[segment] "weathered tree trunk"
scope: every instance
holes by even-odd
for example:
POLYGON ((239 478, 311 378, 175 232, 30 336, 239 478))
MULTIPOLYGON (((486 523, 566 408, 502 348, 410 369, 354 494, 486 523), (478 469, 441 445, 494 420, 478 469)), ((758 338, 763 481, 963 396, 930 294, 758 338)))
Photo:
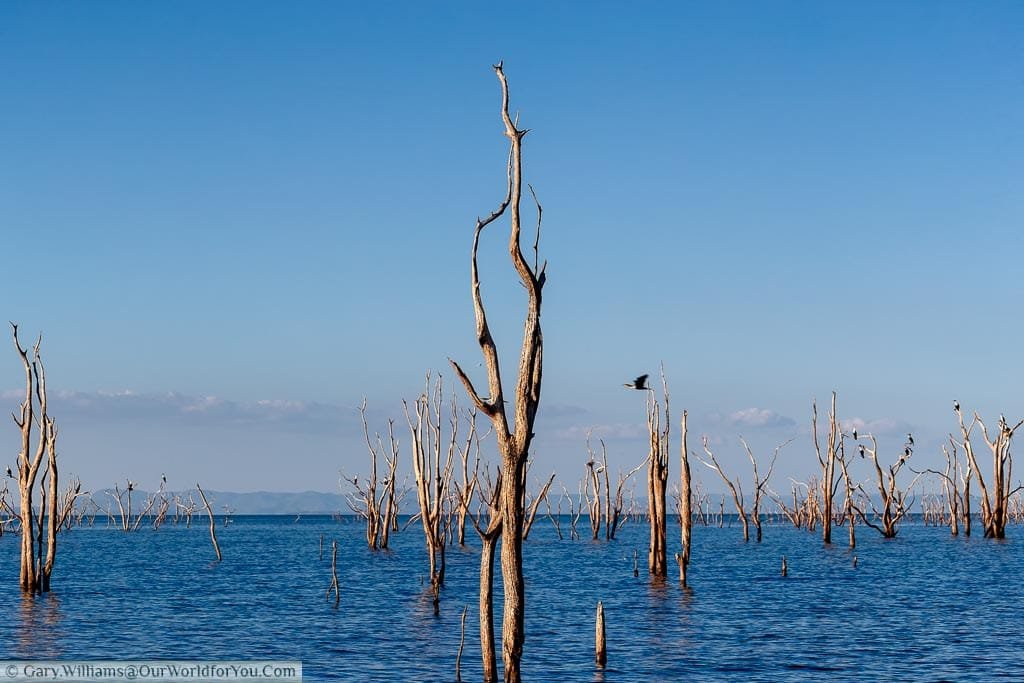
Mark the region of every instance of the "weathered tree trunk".
POLYGON ((680 516, 681 538, 681 551, 676 557, 680 572, 680 583, 683 587, 687 586, 687 575, 690 558, 692 524, 691 501, 691 483, 687 439, 688 430, 687 425, 688 412, 683 409, 681 421, 682 440, 680 457, 681 461, 680 476, 680 516))
POLYGON ((660 407, 653 389, 648 390, 647 415, 649 438, 648 473, 648 496, 650 533, 649 556, 649 574, 659 578, 667 578, 667 529, 666 492, 668 472, 668 454, 670 423, 669 395, 666 380, 662 371, 663 396, 665 407, 664 417, 665 423, 662 430, 660 407))
MULTIPOLYGON (((1024 420, 1018 421, 1012 428, 1001 415, 995 438, 990 437, 987 427, 976 412, 969 426, 965 424, 958 404, 955 410, 958 416, 962 438, 962 444, 972 471, 977 480, 981 494, 982 516, 985 538, 1005 539, 1005 528, 1009 520, 1009 500, 1019 489, 1010 489, 1010 477, 1012 470, 1012 457, 1010 451, 1011 439, 1017 428, 1024 424, 1024 420), (984 441, 991 451, 993 461, 992 488, 990 492, 973 451, 970 435, 976 423, 979 427, 984 441)), ((969 506, 969 492, 965 490, 965 509, 969 506)), ((965 513, 969 521, 969 508, 965 513)))
POLYGON ((812 427, 814 446, 821 469, 822 475, 821 481, 822 505, 820 516, 822 527, 823 542, 831 545, 831 536, 833 505, 833 501, 837 485, 835 480, 836 472, 838 442, 841 437, 836 410, 836 392, 832 392, 831 405, 829 416, 829 431, 826 443, 826 449, 824 454, 820 446, 817 424, 817 406, 815 400, 813 404, 812 427))
POLYGON ((13 340, 25 372, 25 398, 17 414, 12 416, 21 433, 21 444, 17 459, 17 478, 20 498, 19 515, 21 530, 21 557, 19 575, 19 584, 22 590, 29 593, 49 592, 56 551, 56 532, 58 524, 56 450, 57 428, 48 411, 45 369, 40 355, 41 336, 36 340, 30 360, 27 350, 20 345, 17 325, 11 323, 13 340), (35 486, 43 461, 44 454, 48 456, 41 486, 39 519, 35 520, 33 516, 35 486), (35 445, 32 444, 34 427, 39 429, 35 445), (44 563, 43 556, 44 533, 46 545, 46 558, 44 563))
POLYGON ((518 130, 509 113, 509 95, 507 82, 500 63, 494 67, 501 86, 502 96, 501 112, 506 134, 511 143, 508 172, 508 192, 502 204, 487 219, 477 219, 471 258, 471 285, 476 324, 476 337, 481 349, 488 376, 488 396, 481 397, 461 367, 452 360, 452 365, 477 409, 491 419, 502 460, 503 475, 499 504, 502 542, 501 557, 504 591, 503 645, 504 679, 507 683, 518 683, 521 679, 520 665, 525 637, 524 617, 525 599, 522 559, 524 472, 534 432, 533 428, 540 398, 542 374, 543 343, 540 322, 542 290, 546 280, 546 264, 540 265, 538 252, 542 210, 538 201, 537 237, 534 241, 534 261, 532 268, 524 256, 520 245, 521 225, 522 169, 521 152, 522 140, 528 131, 518 130), (514 424, 510 425, 506 411, 497 347, 489 329, 480 290, 477 254, 481 231, 502 215, 510 208, 510 230, 509 249, 511 260, 527 293, 527 305, 517 381, 513 398, 514 424))

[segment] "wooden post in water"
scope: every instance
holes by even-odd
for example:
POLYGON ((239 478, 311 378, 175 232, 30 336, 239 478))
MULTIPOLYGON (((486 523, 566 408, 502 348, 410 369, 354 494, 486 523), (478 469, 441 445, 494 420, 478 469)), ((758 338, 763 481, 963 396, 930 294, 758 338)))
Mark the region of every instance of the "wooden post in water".
POLYGON ((597 605, 596 618, 595 649, 595 655, 596 663, 601 667, 605 666, 607 658, 605 632, 605 621, 603 604, 600 600, 597 605))

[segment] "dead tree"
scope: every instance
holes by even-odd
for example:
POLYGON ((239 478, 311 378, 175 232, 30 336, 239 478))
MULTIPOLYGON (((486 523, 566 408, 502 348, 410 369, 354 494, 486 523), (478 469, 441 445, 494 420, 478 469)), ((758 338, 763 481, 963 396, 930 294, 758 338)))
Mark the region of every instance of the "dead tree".
POLYGON ((578 493, 578 498, 574 501, 572 496, 563 484, 563 497, 568 500, 569 504, 570 539, 579 539, 578 524, 583 512, 583 502, 582 481, 578 493))
POLYGON ((444 583, 446 563, 446 522, 450 520, 447 509, 457 440, 458 410, 453 395, 449 417, 450 430, 447 439, 443 433, 442 423, 443 403, 443 385, 440 375, 431 389, 431 375, 427 373, 425 392, 415 401, 414 408, 415 420, 409 410, 408 404, 403 400, 403 407, 411 434, 414 476, 421 521, 427 546, 431 584, 435 594, 444 583))
POLYGON ((606 540, 614 540, 618 530, 626 520, 628 516, 623 516, 624 504, 624 488, 629 479, 643 468, 646 461, 643 461, 631 470, 625 473, 619 472, 614 498, 609 497, 610 487, 606 456, 603 463, 605 478, 606 503, 605 510, 605 522, 606 540))
POLYGON ((215 517, 211 506, 199 484, 197 482, 196 488, 208 515, 210 533, 212 542, 218 562, 222 560, 222 555, 216 535, 216 530, 215 517))
POLYGON ((525 636, 525 585, 523 576, 522 535, 525 513, 522 507, 524 481, 523 474, 534 434, 533 428, 539 404, 542 379, 543 342, 540 321, 542 292, 546 279, 546 263, 539 264, 539 243, 542 209, 537 201, 538 214, 533 265, 528 264, 521 247, 522 141, 528 130, 520 130, 509 114, 509 91, 501 62, 494 67, 501 86, 502 98, 501 115, 511 147, 508 158, 507 193, 499 207, 486 218, 476 220, 471 257, 471 290, 476 323, 476 338, 481 349, 488 376, 488 391, 485 397, 478 393, 469 377, 455 361, 450 362, 477 409, 491 419, 502 461, 503 482, 500 497, 502 539, 501 560, 504 590, 503 645, 504 678, 507 683, 521 681, 520 664, 525 636), (510 423, 507 414, 497 347, 488 325, 480 288, 477 255, 481 232, 509 209, 510 213, 509 251, 513 265, 527 294, 527 302, 517 381, 511 403, 515 421, 510 423))
MULTIPOLYGON (((557 474, 553 472, 545 483, 540 488, 538 495, 532 498, 524 498, 523 507, 525 511, 525 517, 523 525, 523 541, 527 540, 530 531, 532 527, 541 503, 546 500, 550 488, 557 474)), ((527 493, 526 486, 524 484, 524 497, 527 493)), ((527 471, 524 470, 524 477, 527 471)))
POLYGON ((58 497, 59 481, 56 456, 57 426, 48 409, 45 368, 40 354, 41 334, 33 346, 31 360, 27 349, 21 346, 18 336, 18 326, 11 322, 13 341, 25 371, 25 397, 13 419, 20 431, 21 439, 16 464, 20 502, 18 516, 21 532, 21 558, 18 585, 27 593, 48 593, 56 552, 56 534, 58 527, 58 497), (37 525, 33 517, 36 481, 43 468, 39 489, 40 510, 37 525), (45 560, 43 539, 45 535, 45 560))
POLYGON ((744 496, 739 478, 734 482, 726 475, 717 461, 714 454, 710 448, 707 436, 702 436, 703 449, 706 455, 710 458, 710 462, 699 458, 703 464, 717 472, 727 486, 732 496, 742 527, 743 537, 745 542, 749 542, 749 521, 745 506, 744 496))
POLYGON ((649 448, 647 460, 648 470, 648 515, 650 527, 649 562, 649 572, 653 577, 662 578, 667 577, 667 519, 666 494, 668 471, 670 420, 669 395, 666 379, 662 368, 662 382, 664 407, 664 426, 662 426, 662 416, 660 404, 653 389, 647 387, 648 395, 646 405, 649 448))
POLYGON ((466 520, 474 493, 478 484, 479 470, 481 459, 481 440, 489 434, 489 430, 482 436, 478 433, 476 421, 478 411, 471 408, 468 412, 469 431, 464 447, 459 448, 461 481, 456 480, 455 484, 457 504, 457 517, 456 521, 457 541, 460 547, 465 547, 465 532, 466 520), (475 452, 473 469, 470 477, 469 460, 471 451, 475 452))
POLYGON ((958 417, 962 439, 961 444, 965 451, 968 462, 981 492, 982 520, 985 538, 1005 539, 1005 528, 1009 519, 1009 500, 1022 487, 1010 488, 1012 480, 1012 457, 1010 451, 1011 440, 1017 428, 1024 423, 1023 419, 1011 427, 1001 414, 998 424, 998 430, 994 438, 990 436, 987 428, 978 414, 974 413, 971 423, 966 425, 958 403, 954 407, 958 417), (992 454, 993 469, 990 489, 985 480, 973 449, 971 433, 977 424, 984 441, 992 454))
POLYGON ((370 549, 388 549, 393 516, 397 514, 396 487, 397 468, 400 450, 398 441, 394 435, 394 420, 388 420, 388 434, 389 440, 387 448, 380 433, 375 433, 375 440, 370 440, 365 412, 366 401, 365 397, 359 409, 363 426, 364 438, 370 457, 370 474, 364 482, 360 482, 358 476, 342 478, 352 486, 355 493, 346 493, 346 502, 351 509, 366 520, 366 539, 370 549), (383 480, 379 482, 377 473, 378 461, 382 458, 387 468, 387 472, 383 480))
POLYGON ((787 445, 789 441, 775 448, 767 472, 763 478, 760 476, 757 462, 748 444, 741 435, 740 440, 753 467, 754 497, 750 516, 755 528, 755 538, 759 544, 762 540, 761 502, 764 495, 780 450, 787 445))
POLYGON ((820 487, 822 499, 822 507, 819 515, 823 531, 823 540, 825 544, 831 544, 831 531, 833 519, 833 503, 838 483, 836 479, 836 467, 839 456, 841 436, 836 410, 836 392, 832 392, 831 407, 829 414, 829 429, 824 451, 821 447, 818 428, 818 414, 816 401, 813 402, 812 427, 814 446, 821 470, 821 476, 820 487))
POLYGON ((587 471, 584 476, 583 491, 586 498, 589 520, 591 528, 592 540, 598 540, 602 521, 602 488, 603 480, 601 475, 606 472, 606 465, 596 461, 590 442, 590 436, 588 432, 586 443, 589 458, 586 464, 587 471))
MULTIPOLYGON (((949 441, 949 449, 944 444, 942 448, 946 461, 946 468, 942 472, 932 469, 928 469, 924 471, 938 476, 942 481, 944 492, 944 499, 947 506, 949 524, 951 535, 955 536, 959 535, 961 516, 965 509, 969 511, 969 502, 965 500, 969 493, 969 487, 970 467, 965 468, 961 467, 958 455, 957 441, 950 434, 949 441), (965 486, 962 494, 960 486, 961 482, 965 486)), ((965 521, 965 535, 969 535, 969 526, 970 522, 969 517, 965 521)))
POLYGON ((849 471, 848 462, 845 456, 845 436, 841 436, 840 443, 840 456, 837 460, 841 468, 841 474, 845 492, 843 508, 843 518, 848 527, 849 548, 856 548, 856 518, 858 511, 855 500, 857 488, 853 483, 849 471))
POLYGON ((910 510, 913 504, 913 498, 909 493, 920 475, 916 476, 912 482, 904 488, 897 488, 896 478, 898 473, 908 461, 914 451, 909 443, 904 446, 903 451, 894 463, 888 466, 884 472, 877 455, 877 441, 871 433, 863 436, 870 441, 872 446, 858 445, 858 452, 861 458, 869 458, 874 466, 876 478, 876 485, 881 506, 876 507, 868 494, 864 492, 864 498, 872 509, 874 518, 879 521, 875 522, 868 519, 861 506, 856 508, 858 514, 864 524, 876 530, 885 538, 895 538, 897 534, 897 524, 910 510))
POLYGON ((680 478, 679 516, 681 536, 681 552, 676 554, 676 558, 680 573, 680 584, 685 588, 687 584, 687 576, 690 559, 692 526, 691 499, 691 480, 688 453, 687 437, 688 433, 687 422, 688 413, 683 409, 681 421, 681 432, 682 440, 680 456, 681 463, 680 478))

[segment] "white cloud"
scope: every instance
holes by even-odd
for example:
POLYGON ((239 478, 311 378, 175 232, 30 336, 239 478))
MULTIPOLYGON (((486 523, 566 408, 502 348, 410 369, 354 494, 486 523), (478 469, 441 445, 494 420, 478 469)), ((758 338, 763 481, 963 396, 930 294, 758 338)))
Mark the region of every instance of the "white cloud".
POLYGON ((872 420, 868 420, 857 417, 840 420, 842 431, 851 433, 854 428, 861 434, 886 435, 906 434, 912 431, 911 426, 907 422, 893 418, 879 418, 872 420))
MULTIPOLYGON (((162 422, 182 426, 236 426, 249 428, 270 427, 288 430, 308 430, 318 433, 350 432, 361 428, 356 408, 314 402, 268 399, 251 402, 234 401, 213 396, 194 396, 176 393, 138 393, 131 390, 83 392, 65 390, 50 393, 50 412, 59 422, 85 419, 98 421, 125 422, 162 422)), ((5 391, 0 394, 0 400, 13 409, 22 397, 17 391, 5 391)))
POLYGON ((759 429, 786 428, 794 426, 796 422, 791 418, 780 414, 769 409, 752 407, 731 413, 727 415, 715 414, 709 416, 710 422, 721 424, 731 428, 746 429, 759 429))
POLYGON ((632 439, 647 436, 647 425, 638 423, 615 423, 613 424, 581 425, 574 425, 553 431, 554 438, 569 440, 576 440, 582 442, 586 439, 588 432, 593 440, 600 439, 632 439))

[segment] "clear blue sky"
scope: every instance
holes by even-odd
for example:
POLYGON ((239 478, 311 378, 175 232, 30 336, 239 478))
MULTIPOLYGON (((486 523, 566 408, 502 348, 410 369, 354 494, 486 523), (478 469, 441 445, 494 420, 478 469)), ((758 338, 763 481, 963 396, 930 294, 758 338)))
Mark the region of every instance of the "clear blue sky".
MULTIPOLYGON (((235 489, 336 490, 337 471, 366 468, 354 409, 366 395, 376 430, 420 390, 426 369, 448 373, 447 355, 476 368, 467 260, 475 216, 489 212, 503 195, 505 149, 493 63, 502 58, 527 137, 524 166, 546 209, 542 250, 549 262, 544 314, 545 372, 535 471, 559 470, 572 488, 585 457, 583 433, 606 435, 613 467, 633 465, 645 454, 642 397, 620 384, 665 362, 675 408, 688 407, 695 436, 707 432, 730 468, 745 462, 735 437, 743 433, 761 453, 794 435, 779 470, 783 477, 810 474, 814 460, 807 434, 811 401, 839 390, 841 417, 872 427, 893 453, 913 429, 921 464, 935 461, 943 435, 955 426, 951 399, 991 417, 1024 415, 1019 389, 1024 201, 1024 4, 943 2, 525 3, 62 3, 9 1, 0 5, 0 268, 3 274, 2 318, 19 322, 27 339, 42 330, 65 463, 92 488, 129 476, 146 484, 166 471, 172 485, 235 489)), ((481 248, 485 293, 509 371, 514 367, 524 302, 496 225, 481 248)), ((11 346, 0 357, 0 391, 13 409, 22 375, 11 346)), ((12 464, 18 437, 12 424, 5 439, 12 464)))

